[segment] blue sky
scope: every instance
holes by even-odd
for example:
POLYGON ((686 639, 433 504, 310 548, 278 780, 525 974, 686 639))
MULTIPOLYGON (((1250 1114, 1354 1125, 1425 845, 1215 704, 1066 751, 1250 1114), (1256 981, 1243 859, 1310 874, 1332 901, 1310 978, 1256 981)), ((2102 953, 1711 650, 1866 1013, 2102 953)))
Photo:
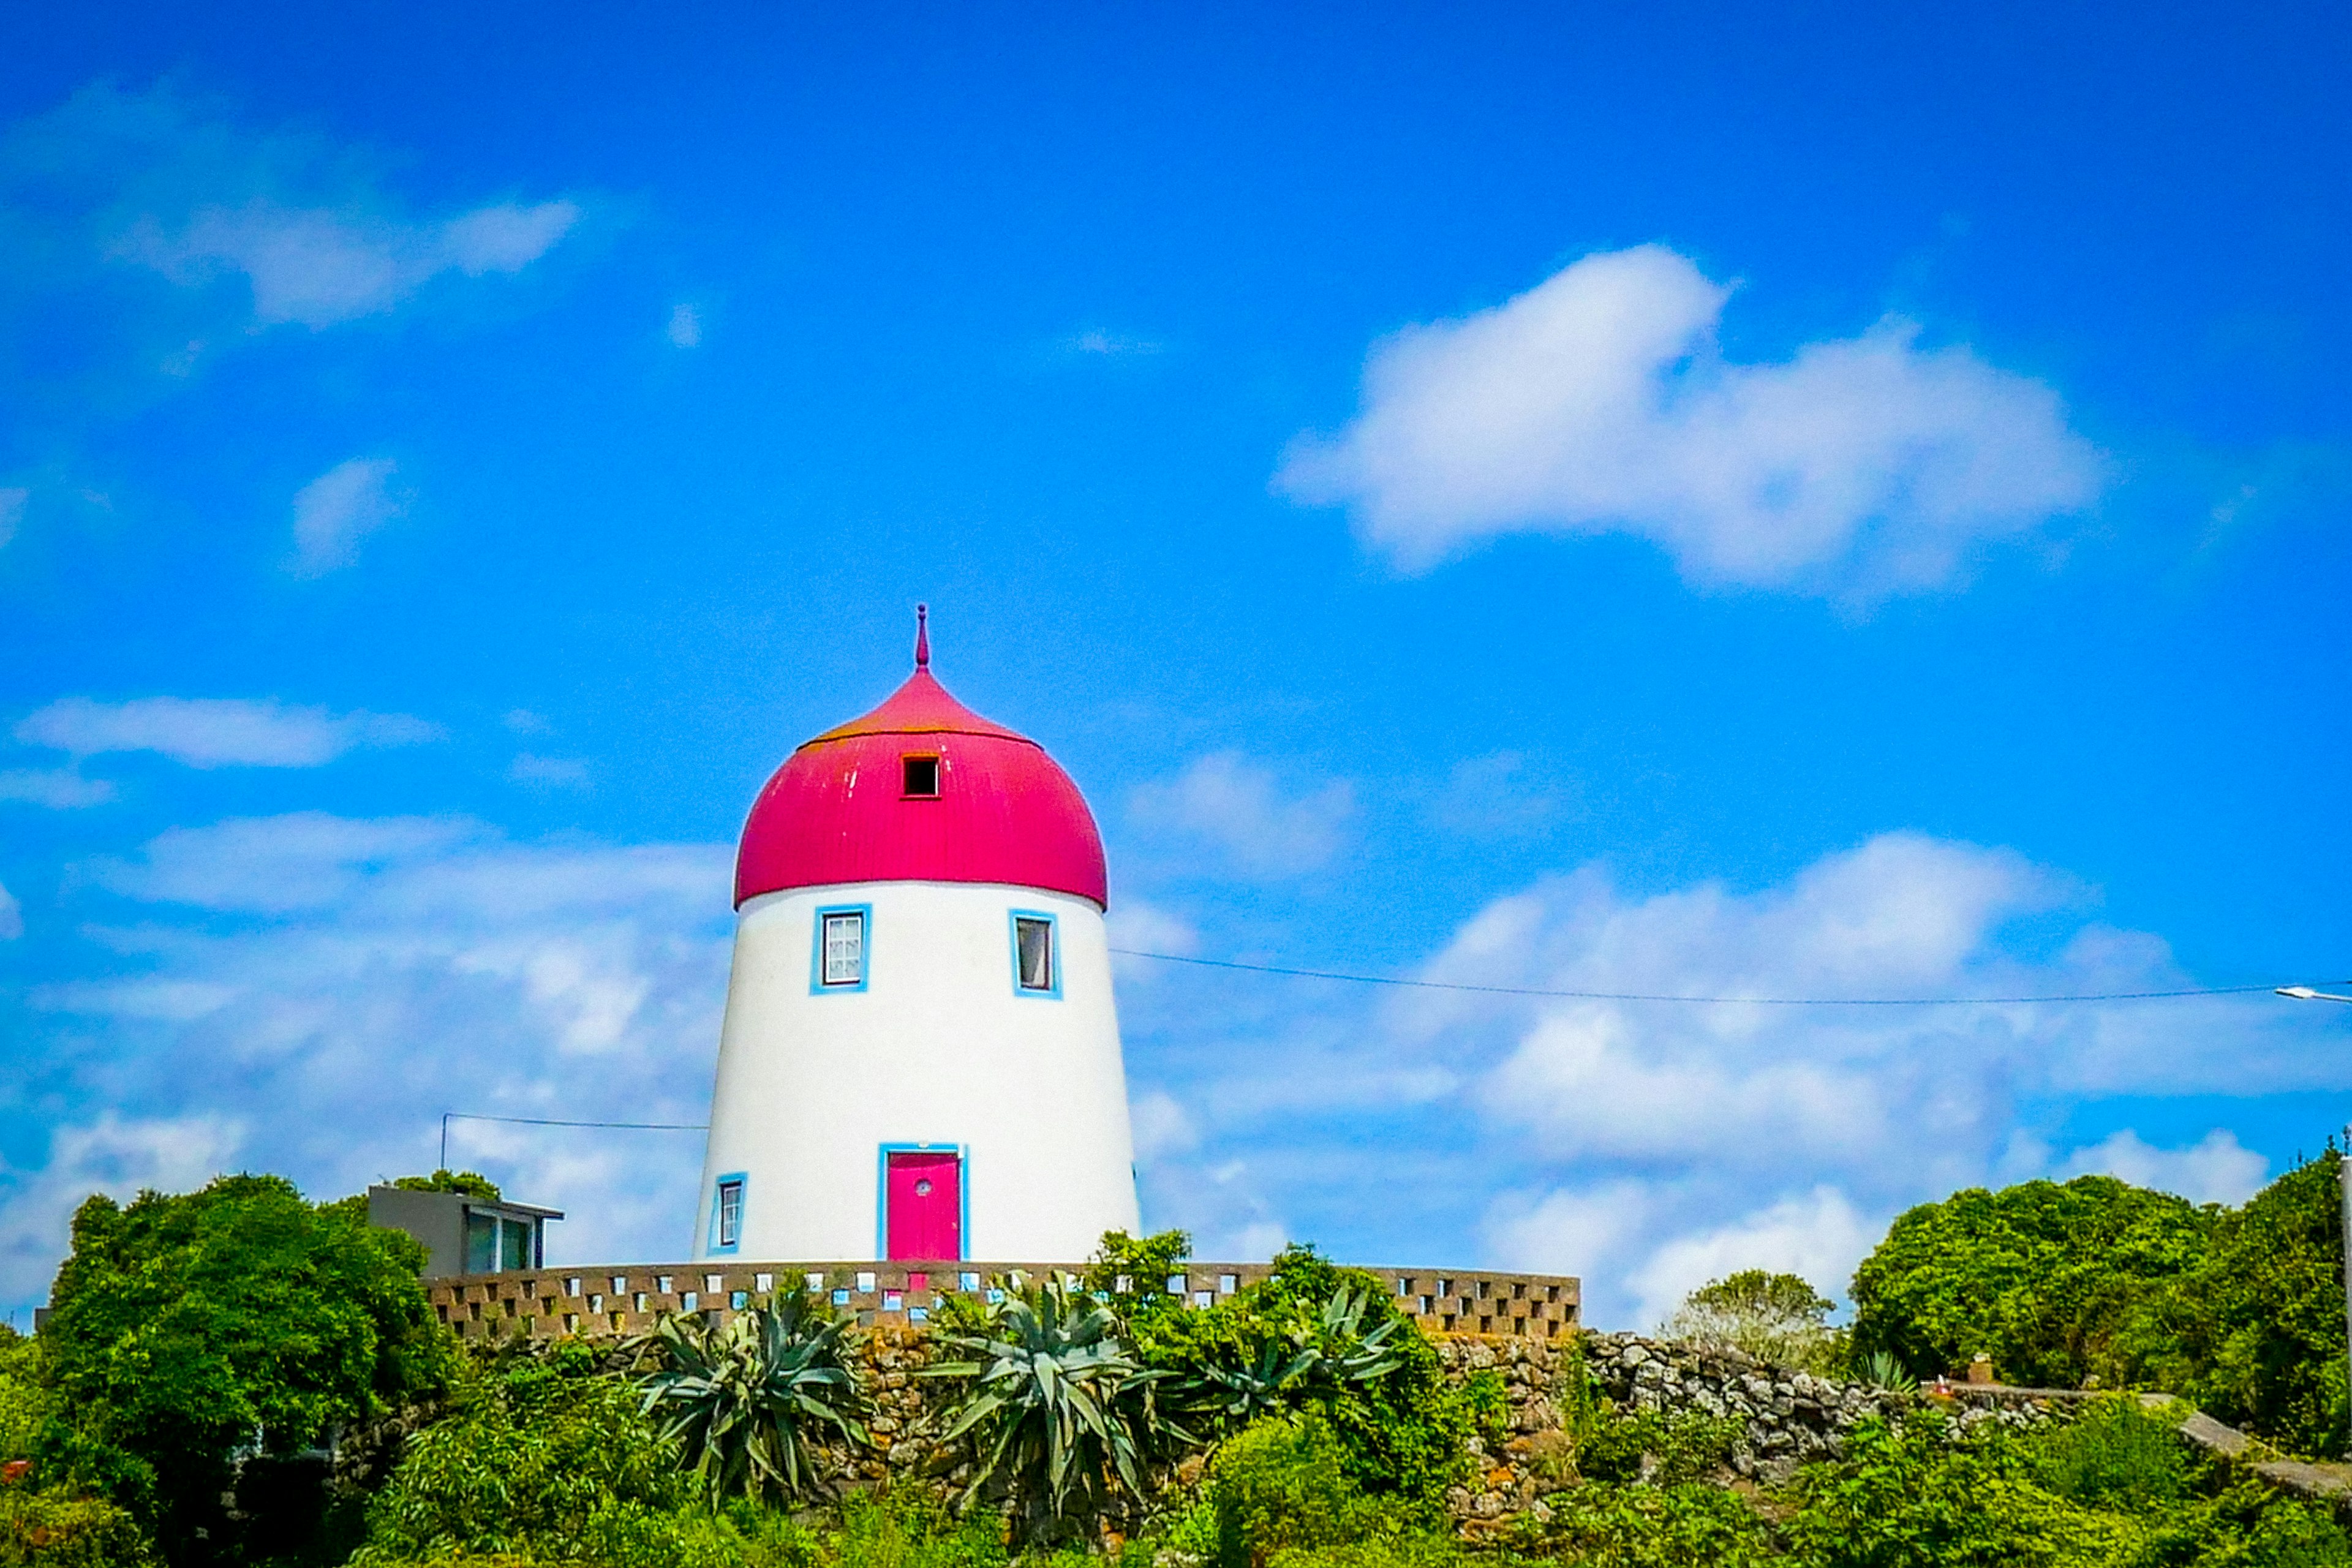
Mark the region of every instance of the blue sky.
MULTIPOLYGON (((194 12, 116 5, 0 22, 0 1306, 39 1300, 81 1194, 270 1167, 324 1194, 430 1165, 440 1111, 699 1121, 725 976, 730 840, 760 781, 799 740, 878 700, 904 673, 913 602, 933 605, 939 673, 963 700, 1047 743, 1096 805, 1127 945, 1247 962, 1544 988, 1746 995, 1999 996, 2327 981, 2352 973, 2345 671, 2352 663, 2342 22, 2321 8, 1441 8, 785 11, 404 7, 194 12)), ((1120 975, 1148 1216, 1230 1257, 1299 1237, 1367 1261, 1514 1264, 1583 1274, 1596 1321, 1637 1322, 1709 1274, 1762 1262, 1837 1287, 1893 1212, 1962 1184, 2101 1168, 2220 1199, 2317 1147, 2352 1103, 2352 1009, 2270 998, 1937 1009, 1684 1007, 1414 994, 1134 962, 1120 975)), ((568 1211, 559 1257, 646 1258, 683 1247, 699 1150, 692 1137, 470 1128, 452 1154, 568 1211)))

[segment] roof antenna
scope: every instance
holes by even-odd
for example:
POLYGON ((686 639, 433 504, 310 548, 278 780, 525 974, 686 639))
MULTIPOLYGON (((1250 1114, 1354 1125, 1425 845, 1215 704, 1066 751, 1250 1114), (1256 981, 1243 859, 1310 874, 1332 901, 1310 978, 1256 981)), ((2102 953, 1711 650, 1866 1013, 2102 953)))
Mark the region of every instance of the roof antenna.
POLYGON ((929 661, 929 648, 927 627, 928 605, 919 604, 917 607, 918 622, 918 634, 915 650, 915 664, 918 670, 927 670, 929 661))

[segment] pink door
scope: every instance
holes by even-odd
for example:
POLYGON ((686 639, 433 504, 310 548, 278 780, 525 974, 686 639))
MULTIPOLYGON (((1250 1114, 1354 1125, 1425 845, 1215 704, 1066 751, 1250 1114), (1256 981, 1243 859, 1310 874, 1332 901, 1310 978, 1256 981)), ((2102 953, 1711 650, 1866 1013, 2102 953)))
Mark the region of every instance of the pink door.
POLYGON ((886 1253, 889 1260, 955 1260, 962 1258, 961 1173, 960 1157, 954 1151, 937 1152, 890 1152, 886 1154, 886 1253))

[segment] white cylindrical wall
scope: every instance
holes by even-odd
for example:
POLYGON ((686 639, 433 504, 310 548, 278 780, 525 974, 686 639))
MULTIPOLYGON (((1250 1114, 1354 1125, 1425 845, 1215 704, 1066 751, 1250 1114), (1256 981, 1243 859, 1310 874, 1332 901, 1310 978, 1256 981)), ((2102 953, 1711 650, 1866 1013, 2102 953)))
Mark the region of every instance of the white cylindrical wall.
POLYGON ((1107 1228, 1139 1228, 1128 1103, 1103 913, 1088 900, 1031 889, 943 882, 891 882, 785 890, 751 900, 740 910, 695 1239, 695 1258, 711 1257, 716 1183, 740 1172, 745 1179, 740 1240, 730 1256, 784 1260, 881 1258, 881 1152, 887 1145, 953 1145, 964 1151, 964 1257, 1081 1261, 1107 1228), (818 910, 868 906, 866 986, 857 991, 824 991, 813 984, 818 910), (1055 918, 1060 996, 1021 993, 1015 982, 1013 911, 1043 911, 1055 918))

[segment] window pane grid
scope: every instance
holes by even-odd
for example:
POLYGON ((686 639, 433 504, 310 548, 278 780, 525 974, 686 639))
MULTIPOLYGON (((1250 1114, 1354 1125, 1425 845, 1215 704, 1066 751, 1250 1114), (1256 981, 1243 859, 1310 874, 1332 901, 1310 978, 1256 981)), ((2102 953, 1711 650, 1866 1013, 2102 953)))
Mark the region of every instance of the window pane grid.
POLYGON ((864 979, 864 949, 865 920, 862 912, 825 915, 824 920, 823 969, 823 983, 829 985, 855 985, 864 979))

